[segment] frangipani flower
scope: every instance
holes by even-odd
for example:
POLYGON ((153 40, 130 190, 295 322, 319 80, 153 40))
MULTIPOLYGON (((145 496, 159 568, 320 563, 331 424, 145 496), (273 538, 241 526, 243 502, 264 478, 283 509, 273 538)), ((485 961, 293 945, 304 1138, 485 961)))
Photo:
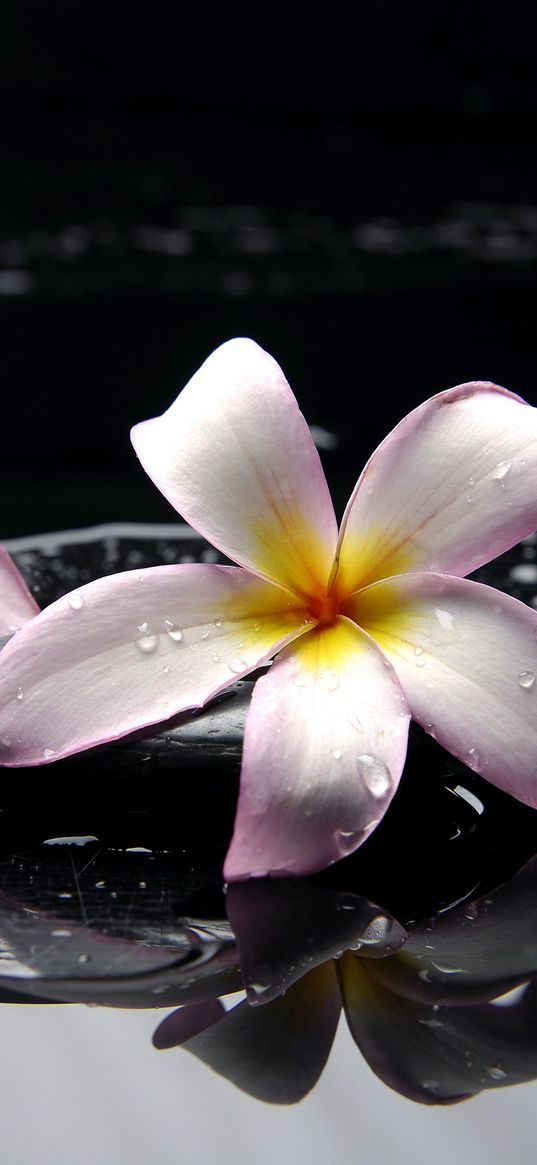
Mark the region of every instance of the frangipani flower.
POLYGON ((432 397, 402 421, 372 455, 349 501, 339 533, 320 462, 305 421, 278 364, 250 340, 232 340, 213 353, 164 415, 136 426, 131 436, 142 465, 179 513, 239 566, 200 563, 159 567, 101 578, 53 604, 18 632, 0 659, 0 760, 7 765, 42 764, 200 706, 235 680, 276 658, 255 686, 245 732, 240 794, 234 835, 223 872, 229 880, 263 872, 307 874, 353 851, 374 830, 394 795, 404 763, 410 714, 461 760, 525 802, 537 806, 537 738, 534 681, 537 674, 537 612, 495 590, 462 577, 537 528, 537 411, 508 391, 488 383, 469 383, 432 397))

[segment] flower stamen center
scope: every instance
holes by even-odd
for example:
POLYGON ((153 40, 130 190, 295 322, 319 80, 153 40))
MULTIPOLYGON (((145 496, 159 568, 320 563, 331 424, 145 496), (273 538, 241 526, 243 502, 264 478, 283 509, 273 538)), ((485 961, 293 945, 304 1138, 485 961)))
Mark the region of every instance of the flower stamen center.
POLYGON ((330 595, 318 595, 308 597, 308 610, 312 619, 321 624, 329 624, 333 623, 339 613, 339 604, 335 598, 330 595))

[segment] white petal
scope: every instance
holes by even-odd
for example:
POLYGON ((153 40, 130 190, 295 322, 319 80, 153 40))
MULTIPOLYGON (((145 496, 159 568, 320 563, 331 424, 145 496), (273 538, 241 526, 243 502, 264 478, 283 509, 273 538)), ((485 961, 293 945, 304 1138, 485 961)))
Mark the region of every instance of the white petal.
POLYGON ((137 453, 146 471, 174 507, 201 533, 235 561, 265 577, 284 584, 296 592, 310 593, 328 580, 337 538, 336 522, 320 460, 307 425, 281 369, 273 359, 251 340, 237 339, 224 344, 209 357, 164 415, 134 426, 131 436, 137 453))
POLYGON ((537 411, 509 392, 494 385, 478 382, 462 385, 431 398, 407 416, 382 443, 370 459, 349 502, 342 524, 338 586, 344 596, 374 580, 408 571, 434 571, 464 575, 498 555, 537 528, 537 411))
POLYGON ((391 669, 374 644, 362 631, 347 619, 339 619, 331 626, 314 628, 288 648, 256 684, 246 726, 239 802, 233 839, 223 871, 227 880, 268 873, 308 874, 354 851, 368 836, 384 814, 397 787, 406 752, 409 711, 391 669))
POLYGON ((484 777, 529 805, 537 806, 537 612, 499 591, 472 581, 443 576, 417 573, 374 584, 348 602, 347 609, 368 630, 391 661, 411 707, 412 715, 447 749, 484 777))

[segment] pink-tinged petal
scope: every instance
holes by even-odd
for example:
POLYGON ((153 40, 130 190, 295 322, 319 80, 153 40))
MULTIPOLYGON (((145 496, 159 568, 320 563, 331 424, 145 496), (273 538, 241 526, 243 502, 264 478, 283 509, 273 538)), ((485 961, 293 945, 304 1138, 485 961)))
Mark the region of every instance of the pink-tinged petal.
POLYGON ((351 1034, 373 1071, 389 1086, 410 1099, 426 1104, 453 1104, 488 1088, 495 1088, 533 1079, 537 1074, 536 1006, 529 992, 516 1006, 433 1007, 401 997, 377 982, 374 977, 378 965, 365 964, 351 955, 346 955, 338 962, 345 1011, 351 1034))
POLYGON ((346 611, 366 628, 392 663, 415 717, 443 746, 484 777, 529 805, 537 807, 537 613, 517 600, 482 584, 448 576, 416 573, 375 584, 346 602, 346 611))
POLYGON ((338 584, 341 594, 348 594, 369 582, 408 571, 434 571, 465 575, 513 545, 537 527, 537 410, 507 391, 490 383, 467 383, 431 398, 408 415, 386 438, 369 460, 350 500, 342 524, 338 584))
POLYGON ((199 1035, 220 1021, 225 1017, 226 1012, 219 999, 207 999, 187 1004, 166 1016, 157 1028, 153 1036, 153 1045, 160 1050, 178 1046, 199 1035))
POLYGON ((164 495, 187 521, 231 558, 267 578, 275 580, 299 592, 308 592, 327 582, 337 538, 336 521, 319 457, 304 417, 278 364, 252 340, 235 339, 219 347, 204 363, 163 416, 136 425, 132 431, 132 441, 141 463, 164 495))
POLYGON ((316 627, 287 649, 255 686, 246 726, 240 792, 234 834, 223 872, 228 880, 270 873, 309 874, 354 851, 367 837, 384 814, 397 787, 406 754, 409 711, 393 672, 373 642, 348 619, 338 619, 331 627, 316 627))
MULTIPOLYGON (((341 1003, 333 964, 329 962, 314 969, 297 982, 291 985, 284 995, 259 1008, 253 1008, 245 1001, 238 1004, 221 1019, 184 1042, 183 1046, 216 1072, 244 1091, 268 1103, 291 1104, 303 1098, 316 1083, 326 1063, 334 1038, 341 1011, 341 1003)), ((185 1028, 189 1020, 186 1016, 183 1021, 185 1028)), ((176 1022, 181 1025, 181 1012, 176 1022)))
POLYGON ((39 607, 29 590, 17 567, 4 547, 0 545, 0 636, 10 635, 35 617, 39 611, 39 607))
POLYGON ((280 647, 305 630, 303 611, 294 609, 289 594, 239 568, 196 564, 166 566, 101 578, 58 600, 18 632, 0 655, 0 762, 6 765, 40 764, 121 736, 205 703, 209 698, 268 659, 280 647))
POLYGON ((387 957, 403 945, 407 934, 393 917, 361 896, 341 892, 300 879, 271 878, 234 882, 227 888, 226 907, 229 919, 237 939, 243 980, 250 1005, 265 1005, 282 994, 308 970, 340 956, 345 949, 359 950, 368 957, 391 962, 387 957))

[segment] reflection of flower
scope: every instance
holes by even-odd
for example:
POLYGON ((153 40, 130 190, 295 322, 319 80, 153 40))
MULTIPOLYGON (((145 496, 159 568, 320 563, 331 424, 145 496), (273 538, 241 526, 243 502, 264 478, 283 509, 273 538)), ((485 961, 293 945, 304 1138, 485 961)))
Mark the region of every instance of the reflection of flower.
POLYGON ((505 595, 461 577, 536 527, 537 412, 506 391, 490 384, 465 384, 431 399, 408 416, 379 447, 362 474, 345 513, 339 537, 322 470, 305 422, 278 365, 251 341, 236 340, 222 346, 207 361, 165 415, 135 427, 132 438, 141 461, 168 499, 199 531, 240 564, 239 568, 200 563, 136 571, 97 580, 55 603, 15 636, 0 661, 1 755, 4 765, 42 764, 196 707, 279 652, 272 668, 256 685, 247 722, 236 830, 224 871, 229 879, 267 871, 301 873, 317 869, 357 848, 382 817, 395 791, 404 761, 410 712, 438 740, 477 771, 529 804, 536 804, 534 686, 537 673, 537 613, 505 595))
POLYGON ((243 976, 249 998, 226 1013, 214 997, 187 1005, 169 1015, 158 1028, 153 1041, 159 1049, 181 1044, 235 1085, 268 1102, 291 1103, 304 1097, 320 1076, 331 1047, 343 1005, 351 1034, 373 1070, 386 1083, 409 1098, 427 1104, 454 1103, 489 1088, 530 1080, 537 1076, 537 1006, 534 982, 517 1003, 505 1008, 488 1001, 537 974, 537 949, 527 941, 535 915, 536 858, 511 881, 483 900, 456 908, 428 923, 412 926, 403 947, 404 932, 382 912, 366 921, 371 907, 359 898, 300 883, 236 884, 228 890, 228 907, 239 945, 243 976), (341 920, 348 911, 346 944, 341 920), (315 915, 322 917, 319 929, 313 928, 315 915), (337 945, 352 945, 352 950, 337 950, 337 945))

